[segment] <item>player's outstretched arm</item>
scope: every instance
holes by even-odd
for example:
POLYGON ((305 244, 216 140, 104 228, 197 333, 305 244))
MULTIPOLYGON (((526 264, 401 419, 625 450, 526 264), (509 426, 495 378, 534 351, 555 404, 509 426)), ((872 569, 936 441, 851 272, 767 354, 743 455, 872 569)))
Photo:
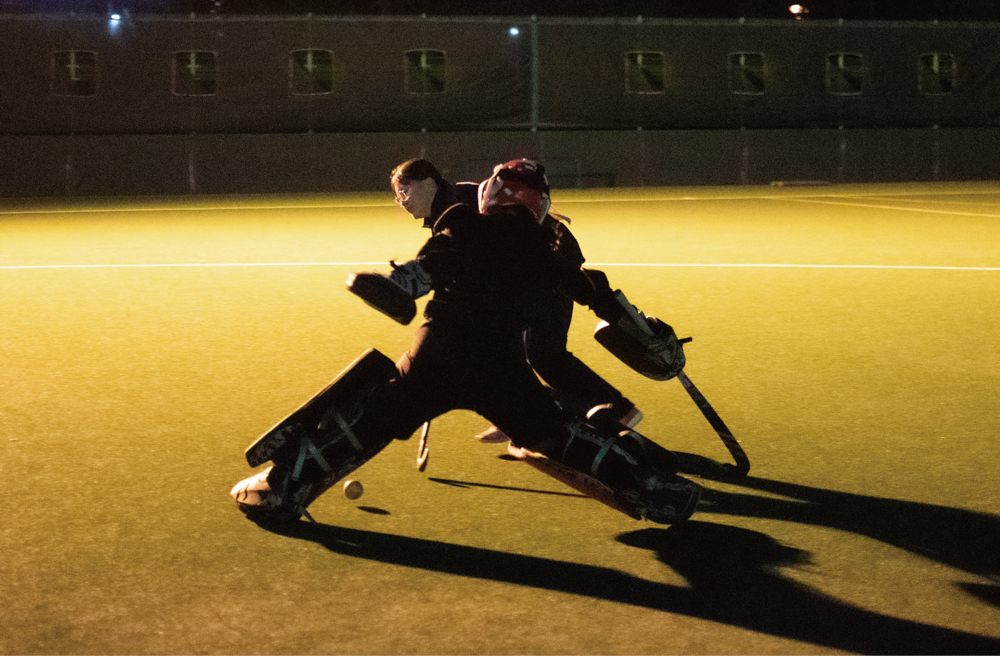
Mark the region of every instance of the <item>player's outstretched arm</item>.
POLYGON ((686 364, 682 341, 678 339, 672 327, 653 316, 647 315, 631 304, 620 290, 615 290, 614 296, 623 309, 622 315, 612 322, 605 320, 600 323, 595 331, 595 339, 620 360, 639 373, 649 378, 660 381, 668 380, 678 375, 686 364))
POLYGON ((678 339, 672 328, 658 319, 647 315, 631 304, 621 290, 612 290, 605 274, 599 270, 589 269, 580 269, 578 274, 573 274, 564 285, 567 292, 576 301, 586 305, 602 319, 595 333, 595 339, 619 359, 637 372, 655 380, 669 380, 682 370, 685 364, 682 342, 678 339))

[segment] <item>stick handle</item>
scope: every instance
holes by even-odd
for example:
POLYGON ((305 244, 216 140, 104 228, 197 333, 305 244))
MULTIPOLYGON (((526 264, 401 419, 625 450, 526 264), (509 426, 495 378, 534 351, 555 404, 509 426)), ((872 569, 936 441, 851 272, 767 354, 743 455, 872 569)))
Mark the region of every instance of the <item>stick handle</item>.
POLYGON ((418 448, 417 465, 418 471, 423 472, 426 467, 429 454, 429 450, 427 444, 430 426, 430 421, 424 423, 418 448))
POLYGON ((731 465, 723 465, 728 472, 744 477, 750 469, 750 462, 744 451, 716 411, 682 370, 677 377, 724 444, 736 462, 735 466, 731 465))

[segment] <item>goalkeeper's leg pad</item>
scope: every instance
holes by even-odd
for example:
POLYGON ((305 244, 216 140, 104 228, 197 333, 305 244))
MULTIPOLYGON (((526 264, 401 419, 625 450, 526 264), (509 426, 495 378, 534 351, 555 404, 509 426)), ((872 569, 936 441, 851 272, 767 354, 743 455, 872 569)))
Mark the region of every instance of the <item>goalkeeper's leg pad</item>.
POLYGON ((236 484, 230 493, 240 509, 253 519, 296 520, 303 515, 310 504, 328 489, 365 463, 386 447, 393 439, 382 436, 366 436, 353 433, 351 425, 344 425, 339 429, 300 435, 298 439, 298 451, 284 451, 275 458, 274 465, 236 484))
POLYGON ((326 387, 291 414, 269 430, 246 450, 246 459, 253 468, 280 457, 285 451, 298 451, 298 435, 321 431, 338 426, 340 422, 355 423, 359 417, 363 403, 373 390, 387 382, 397 374, 394 362, 376 349, 369 349, 346 368, 326 387))
POLYGON ((359 450, 353 440, 336 438, 322 445, 308 436, 301 436, 299 456, 292 460, 277 459, 274 465, 236 484, 231 493, 239 508, 253 520, 295 520, 301 517, 312 502, 334 485, 373 457, 390 443, 392 439, 368 439, 359 450))
POLYGON ((626 430, 620 432, 598 429, 588 423, 577 420, 568 425, 568 435, 560 444, 541 453, 509 445, 510 454, 586 495, 634 518, 668 524, 683 521, 694 513, 701 494, 701 486, 676 474, 676 460, 675 455, 635 432, 626 430))
POLYGON ((247 460, 253 467, 270 460, 274 463, 272 467, 238 483, 231 493, 241 509, 249 514, 279 518, 296 518, 304 514, 307 506, 330 487, 369 460, 392 441, 392 436, 371 435, 355 431, 354 427, 366 411, 374 411, 365 405, 373 390, 390 380, 397 372, 393 362, 373 348, 360 357, 321 392, 265 434, 247 450, 247 460))

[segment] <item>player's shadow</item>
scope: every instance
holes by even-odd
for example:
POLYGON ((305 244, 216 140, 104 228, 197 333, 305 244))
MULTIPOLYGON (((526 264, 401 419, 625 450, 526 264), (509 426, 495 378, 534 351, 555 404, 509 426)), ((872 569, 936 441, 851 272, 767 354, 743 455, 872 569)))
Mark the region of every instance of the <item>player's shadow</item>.
POLYGON ((688 587, 650 581, 613 569, 442 542, 299 521, 263 527, 281 535, 313 541, 338 554, 443 573, 562 592, 720 622, 754 631, 851 652, 893 654, 1000 654, 1000 639, 899 619, 852 606, 781 576, 780 567, 807 561, 807 553, 777 544, 772 538, 754 531, 693 521, 675 527, 643 529, 618 536, 622 543, 654 551, 660 560, 688 579, 688 587))
POLYGON ((1000 516, 943 506, 840 492, 750 476, 742 478, 724 476, 713 461, 689 454, 680 454, 683 471, 777 496, 765 496, 705 489, 698 512, 775 519, 827 527, 866 536, 972 574, 984 577, 983 582, 959 582, 959 586, 987 603, 1000 607, 1000 516))

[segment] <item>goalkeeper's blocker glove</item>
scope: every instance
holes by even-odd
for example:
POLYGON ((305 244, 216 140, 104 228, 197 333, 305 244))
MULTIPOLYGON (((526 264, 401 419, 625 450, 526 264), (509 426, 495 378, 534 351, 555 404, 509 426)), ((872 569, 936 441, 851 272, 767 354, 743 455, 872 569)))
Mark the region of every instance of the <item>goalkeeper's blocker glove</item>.
POLYGON ((358 273, 349 275, 347 282, 347 287, 350 292, 358 296, 368 305, 403 325, 409 324, 416 314, 417 309, 414 300, 401 287, 391 280, 389 276, 379 273, 358 273))
POLYGON ((351 274, 347 280, 348 290, 358 296, 368 305, 403 325, 409 324, 416 314, 415 299, 427 294, 432 288, 432 280, 417 260, 413 260, 401 265, 390 262, 394 272, 390 275, 378 273, 363 273, 351 274))
POLYGON ((634 307, 619 289, 613 293, 623 311, 613 322, 601 321, 595 331, 595 339, 610 352, 635 371, 653 380, 664 381, 673 378, 682 370, 686 363, 682 343, 677 337, 672 327, 634 307))

